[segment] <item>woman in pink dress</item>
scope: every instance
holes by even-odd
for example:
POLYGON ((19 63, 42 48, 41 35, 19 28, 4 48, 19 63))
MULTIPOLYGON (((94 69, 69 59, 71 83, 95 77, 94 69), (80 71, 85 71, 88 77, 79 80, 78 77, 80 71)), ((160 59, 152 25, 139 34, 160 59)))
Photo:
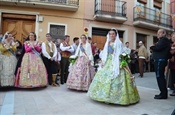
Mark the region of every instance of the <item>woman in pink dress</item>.
POLYGON ((77 90, 86 91, 88 90, 93 78, 95 73, 95 69, 93 68, 93 64, 94 64, 92 52, 91 48, 91 44, 88 43, 87 39, 88 38, 84 35, 81 36, 81 41, 76 51, 75 56, 77 59, 75 63, 70 70, 70 72, 68 76, 67 83, 67 88, 77 90))
POLYGON ((41 48, 40 43, 36 41, 36 37, 35 33, 31 32, 29 35, 29 41, 26 41, 24 44, 24 48, 25 52, 23 57, 22 59, 21 66, 18 70, 16 77, 16 81, 15 86, 17 87, 24 88, 28 88, 43 87, 47 86, 48 81, 47 78, 47 74, 45 66, 40 56, 41 48))

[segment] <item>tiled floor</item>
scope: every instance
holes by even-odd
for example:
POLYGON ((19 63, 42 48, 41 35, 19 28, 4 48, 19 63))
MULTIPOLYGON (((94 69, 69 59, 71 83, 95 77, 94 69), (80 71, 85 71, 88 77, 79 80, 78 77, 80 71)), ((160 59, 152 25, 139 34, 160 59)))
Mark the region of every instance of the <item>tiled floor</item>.
MULTIPOLYGON (((6 90, 0 91, 0 111, 1 115, 140 115, 144 114, 153 115, 171 115, 171 114, 175 107, 175 97, 170 97, 166 100, 155 100, 153 99, 154 95, 159 93, 159 92, 156 87, 156 85, 153 85, 149 87, 145 87, 144 84, 149 84, 148 79, 152 79, 153 80, 149 80, 154 82, 153 77, 152 77, 143 78, 136 78, 136 80, 138 87, 139 93, 141 98, 140 102, 134 105, 126 106, 113 105, 109 104, 101 103, 91 100, 87 95, 86 92, 79 92, 66 89, 66 85, 61 85, 61 87, 50 87, 38 89, 30 89, 26 90, 24 89, 6 90), (7 97, 10 98, 15 98, 13 99, 9 99, 8 101, 7 97)), ((151 75, 153 76, 153 74, 148 74, 149 76, 151 75)))

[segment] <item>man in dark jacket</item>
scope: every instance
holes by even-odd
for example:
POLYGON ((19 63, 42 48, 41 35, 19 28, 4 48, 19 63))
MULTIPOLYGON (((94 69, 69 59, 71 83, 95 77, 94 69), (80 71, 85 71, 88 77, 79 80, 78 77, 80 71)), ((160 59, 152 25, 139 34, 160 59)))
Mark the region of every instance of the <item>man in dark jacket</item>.
POLYGON ((163 29, 159 29, 157 33, 157 36, 159 40, 156 44, 150 47, 150 48, 153 52, 153 55, 155 70, 158 86, 160 91, 160 94, 159 95, 155 95, 154 99, 167 99, 168 93, 166 86, 166 81, 164 73, 166 65, 167 65, 167 59, 168 61, 171 46, 171 42, 170 41, 166 36, 166 31, 163 29))

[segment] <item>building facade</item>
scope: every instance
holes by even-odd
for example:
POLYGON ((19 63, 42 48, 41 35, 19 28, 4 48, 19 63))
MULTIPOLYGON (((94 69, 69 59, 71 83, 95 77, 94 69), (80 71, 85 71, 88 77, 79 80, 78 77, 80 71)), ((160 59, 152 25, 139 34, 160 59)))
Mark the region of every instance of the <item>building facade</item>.
POLYGON ((170 6, 170 10, 172 11, 170 11, 172 16, 172 22, 173 20, 172 24, 175 31, 175 0, 171 0, 170 6))
POLYGON ((35 32, 37 35, 38 40, 43 41, 45 40, 45 37, 46 33, 50 32, 53 36, 54 39, 62 39, 65 34, 69 34, 72 37, 76 36, 80 36, 81 33, 83 33, 83 26, 84 6, 84 2, 82 2, 78 0, 0 0, 0 16, 1 32, 4 33, 7 31, 11 32, 15 37, 17 39, 23 42, 26 37, 28 36, 29 32, 35 32))
POLYGON ((126 41, 130 42, 130 48, 136 49, 138 41, 143 41, 146 47, 148 47, 157 41, 156 33, 159 28, 163 28, 170 32, 174 31, 173 30, 172 23, 172 16, 170 12, 172 8, 170 8, 170 0, 113 0, 0 0, 0 32, 4 33, 7 31, 11 32, 16 38, 22 41, 27 37, 28 33, 32 31, 36 32, 39 40, 42 41, 45 39, 45 35, 48 31, 52 34, 54 39, 61 39, 66 33, 72 37, 78 37, 84 33, 84 27, 88 28, 88 35, 92 37, 92 40, 98 44, 98 47, 102 49, 106 39, 107 32, 112 28, 117 28, 121 41, 126 42, 126 41))
POLYGON ((172 18, 170 14, 170 1, 168 0, 125 0, 121 1, 115 0, 96 0, 93 2, 94 0, 89 0, 85 6, 85 18, 86 20, 84 22, 87 27, 89 27, 90 31, 89 35, 91 35, 94 41, 98 43, 101 49, 105 41, 107 32, 109 29, 114 27, 118 30, 120 39, 124 42, 130 42, 130 48, 134 48, 133 49, 137 48, 138 44, 140 40, 144 42, 144 43, 147 48, 154 43, 157 42, 157 37, 156 33, 159 28, 163 28, 167 30, 168 32, 172 32, 173 31, 172 24, 172 18), (91 5, 93 3, 96 5, 91 5))

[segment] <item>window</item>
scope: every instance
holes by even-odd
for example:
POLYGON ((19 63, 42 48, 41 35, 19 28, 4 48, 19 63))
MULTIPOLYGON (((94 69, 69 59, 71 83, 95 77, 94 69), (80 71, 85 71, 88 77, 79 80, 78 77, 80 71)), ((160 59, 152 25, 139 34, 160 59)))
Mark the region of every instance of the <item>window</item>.
POLYGON ((156 22, 154 23, 160 23, 161 16, 162 2, 161 0, 154 0, 154 5, 153 3, 154 7, 153 5, 155 12, 154 13, 155 17, 154 21, 156 22))
POLYGON ((67 34, 65 32, 66 26, 64 25, 50 24, 49 27, 50 25, 49 32, 51 33, 53 40, 59 39, 63 39, 65 34, 67 34))
POLYGON ((161 9, 155 6, 154 5, 155 15, 155 22, 160 23, 161 15, 161 9))
POLYGON ((146 5, 147 1, 145 0, 137 0, 137 4, 136 4, 139 8, 140 6, 141 11, 139 12, 138 13, 138 17, 143 18, 147 17, 146 16, 146 5))
POLYGON ((162 1, 160 0, 154 0, 154 5, 153 3, 154 7, 161 9, 162 7, 162 1))

